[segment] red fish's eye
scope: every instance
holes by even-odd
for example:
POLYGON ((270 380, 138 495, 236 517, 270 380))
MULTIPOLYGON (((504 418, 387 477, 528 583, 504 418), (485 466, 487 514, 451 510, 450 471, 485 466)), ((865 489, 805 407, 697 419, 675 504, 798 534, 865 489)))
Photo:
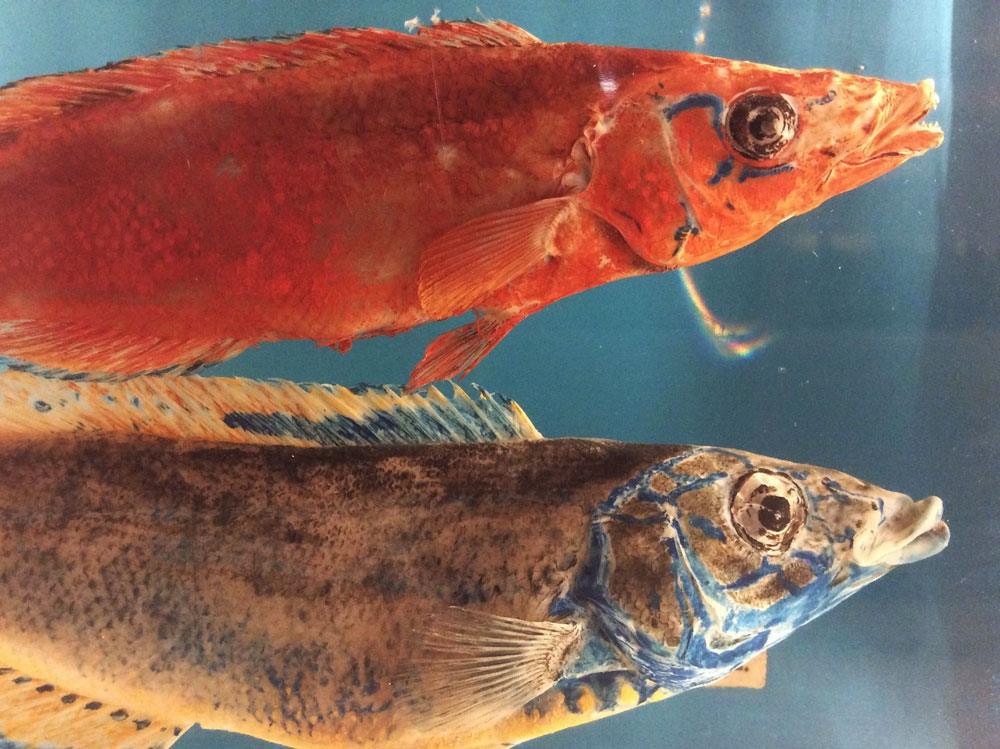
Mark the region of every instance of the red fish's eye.
POLYGON ((725 129, 735 150, 747 158, 755 160, 772 159, 791 142, 797 131, 798 117, 790 102, 780 94, 747 93, 737 98, 728 107, 725 120, 725 129))

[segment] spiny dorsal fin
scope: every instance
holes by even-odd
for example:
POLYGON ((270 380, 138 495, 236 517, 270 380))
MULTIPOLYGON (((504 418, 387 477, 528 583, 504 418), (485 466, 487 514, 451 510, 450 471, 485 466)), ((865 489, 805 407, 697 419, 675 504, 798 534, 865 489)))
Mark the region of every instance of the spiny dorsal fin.
POLYGON ((564 666, 575 654, 581 644, 583 629, 578 622, 535 622, 481 613, 453 607, 429 620, 424 629, 422 646, 396 682, 407 713, 424 731, 450 733, 477 731, 510 715, 552 687, 558 680, 564 666))
POLYGON ((0 437, 28 437, 58 432, 108 432, 145 434, 169 438, 262 444, 285 444, 301 446, 332 445, 418 444, 436 442, 485 442, 542 438, 518 404, 480 390, 474 400, 456 385, 450 400, 434 387, 420 393, 404 394, 391 387, 364 387, 352 389, 333 385, 299 384, 282 381, 262 382, 240 378, 166 377, 138 377, 122 382, 77 382, 45 379, 26 372, 8 370, 0 373, 0 437))
POLYGON ((18 748, 75 749, 167 749, 190 727, 190 723, 178 725, 157 720, 143 710, 132 710, 60 689, 56 684, 32 677, 0 664, 0 746, 6 746, 5 740, 18 748))
POLYGON ((131 96, 157 92, 168 86, 208 78, 216 78, 280 68, 303 67, 319 63, 340 63, 345 69, 339 74, 349 74, 351 68, 377 56, 417 49, 472 46, 484 47, 517 46, 539 43, 538 39, 514 25, 501 21, 444 23, 420 28, 417 36, 381 29, 335 29, 262 39, 234 40, 173 50, 154 55, 112 63, 102 68, 25 79, 0 88, 0 138, 38 119, 131 96))

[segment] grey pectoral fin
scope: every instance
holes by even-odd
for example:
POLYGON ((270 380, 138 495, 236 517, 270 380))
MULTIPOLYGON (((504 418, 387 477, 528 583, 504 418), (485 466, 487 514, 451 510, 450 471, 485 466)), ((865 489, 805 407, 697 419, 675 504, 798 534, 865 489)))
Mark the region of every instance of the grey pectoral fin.
POLYGON ((480 730, 513 713, 554 685, 566 665, 577 653, 582 641, 583 626, 575 622, 534 622, 474 612, 459 608, 450 608, 429 620, 423 627, 422 646, 397 681, 406 711, 422 730, 448 734, 480 730))
POLYGON ((124 706, 103 701, 97 697, 73 693, 59 687, 56 683, 24 673, 0 663, 0 747, 12 744, 19 749, 70 749, 167 749, 190 727, 191 723, 176 724, 159 720, 139 706, 124 706))

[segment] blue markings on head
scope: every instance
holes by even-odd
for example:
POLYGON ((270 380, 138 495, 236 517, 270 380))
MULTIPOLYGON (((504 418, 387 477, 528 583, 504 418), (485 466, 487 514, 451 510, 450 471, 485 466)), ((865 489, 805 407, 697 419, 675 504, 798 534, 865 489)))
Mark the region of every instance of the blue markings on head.
POLYGON ((722 139, 721 119, 724 106, 720 97, 710 94, 691 94, 663 109, 664 116, 669 121, 679 114, 693 108, 704 108, 711 110, 710 121, 720 140, 722 139))
MULTIPOLYGON (((682 499, 687 492, 709 489, 725 504, 733 480, 744 470, 758 469, 752 457, 718 448, 694 448, 644 470, 614 490, 595 508, 588 554, 566 597, 551 613, 586 615, 604 640, 642 676, 669 689, 685 689, 711 682, 827 610, 857 588, 842 584, 835 546, 850 543, 856 530, 841 523, 835 531, 822 522, 810 532, 825 534, 829 542, 809 549, 793 548, 782 556, 761 555, 735 579, 715 577, 721 560, 701 558, 706 549, 702 534, 726 554, 726 544, 736 546, 735 557, 744 560, 742 541, 713 515, 705 516, 701 498, 691 502, 682 499), (661 527, 663 531, 652 536, 670 562, 662 588, 654 582, 641 590, 642 604, 652 612, 668 611, 680 620, 670 645, 659 632, 647 631, 629 607, 640 604, 619 602, 612 594, 615 571, 612 539, 616 523, 661 527), (716 464, 715 456, 726 458, 716 464)), ((852 494, 831 478, 821 484, 830 495, 803 488, 810 506, 852 494)), ((798 465, 780 467, 795 479, 816 486, 822 477, 798 465)))
POLYGON ((693 515, 688 518, 689 524, 703 532, 708 537, 724 542, 727 540, 725 534, 721 528, 720 528, 707 518, 702 516, 693 515))
POLYGON ((748 166, 744 166, 737 179, 737 181, 741 183, 749 179, 761 178, 789 172, 795 170, 795 165, 790 163, 768 168, 761 168, 748 166))
POLYGON ((734 167, 734 161, 733 156, 729 155, 725 160, 718 163, 715 174, 706 183, 713 186, 717 184, 731 173, 734 167))
POLYGON ((773 564, 765 558, 762 564, 756 569, 743 575, 735 581, 724 586, 725 589, 729 590, 746 588, 758 582, 769 575, 777 573, 781 571, 781 566, 773 564))

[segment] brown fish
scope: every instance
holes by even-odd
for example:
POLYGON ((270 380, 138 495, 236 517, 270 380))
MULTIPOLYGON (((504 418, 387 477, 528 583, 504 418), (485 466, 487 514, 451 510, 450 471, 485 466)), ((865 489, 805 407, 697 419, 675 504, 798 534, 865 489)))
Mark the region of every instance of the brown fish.
POLYGON ((831 471, 730 450, 575 439, 543 440, 517 406, 491 397, 404 396, 379 388, 357 393, 335 388, 223 381, 142 379, 118 385, 37 381, 28 374, 0 374, 0 664, 0 733, 31 746, 167 748, 193 722, 300 747, 391 746, 495 746, 524 740, 722 678, 891 567, 932 555, 948 542, 939 498, 917 502, 831 471), (179 423, 201 420, 208 435, 229 432, 229 443, 168 439, 179 423))

